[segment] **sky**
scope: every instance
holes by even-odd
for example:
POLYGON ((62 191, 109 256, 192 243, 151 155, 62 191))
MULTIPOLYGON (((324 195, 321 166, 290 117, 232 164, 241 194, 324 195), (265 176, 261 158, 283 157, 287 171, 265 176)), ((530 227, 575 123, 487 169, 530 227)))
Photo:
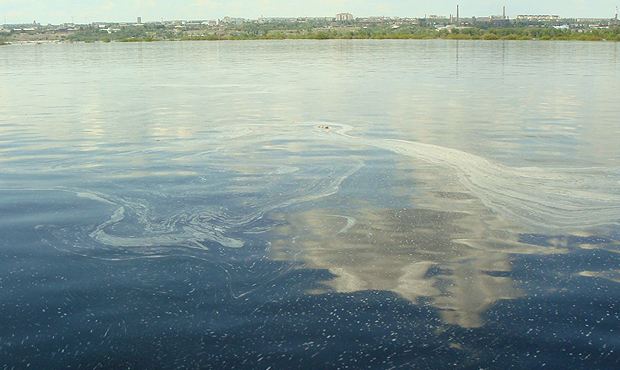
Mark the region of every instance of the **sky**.
POLYGON ((87 23, 98 21, 134 21, 140 15, 145 22, 150 21, 185 19, 219 19, 225 16, 251 18, 266 17, 332 16, 340 12, 349 12, 357 16, 371 16, 375 15, 413 17, 423 17, 430 14, 449 15, 455 12, 456 3, 460 4, 462 16, 484 16, 500 14, 502 6, 506 5, 508 15, 514 17, 519 14, 555 14, 565 17, 593 17, 610 18, 614 16, 616 6, 620 6, 620 0, 415 0, 173 0, 0 0, 0 23, 31 23, 35 21, 43 24, 68 22, 87 23))

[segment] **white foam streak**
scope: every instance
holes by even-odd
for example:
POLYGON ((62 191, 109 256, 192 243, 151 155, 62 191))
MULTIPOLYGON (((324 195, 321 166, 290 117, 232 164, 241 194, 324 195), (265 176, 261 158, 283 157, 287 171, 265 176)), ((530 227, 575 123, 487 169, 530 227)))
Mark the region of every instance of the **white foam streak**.
POLYGON ((488 208, 507 219, 526 226, 532 230, 552 232, 575 230, 606 225, 617 225, 620 220, 620 187, 617 179, 618 173, 596 169, 555 170, 543 168, 514 168, 495 163, 482 157, 454 149, 423 143, 400 140, 356 137, 348 134, 352 127, 344 125, 336 125, 341 136, 354 141, 424 161, 453 171, 463 185, 488 208))
MULTIPOLYGON (((164 209, 168 215, 155 208, 157 199, 165 199, 167 194, 149 193, 148 199, 128 198, 79 189, 33 189, 29 191, 59 191, 73 194, 80 198, 91 200, 104 205, 114 207, 114 211, 107 220, 86 233, 89 239, 79 238, 71 241, 67 232, 59 229, 52 232, 69 247, 82 250, 99 248, 116 249, 121 252, 125 249, 130 249, 135 253, 151 253, 155 250, 163 251, 167 248, 178 247, 207 250, 209 242, 230 248, 241 248, 245 244, 243 240, 231 237, 231 235, 253 234, 254 229, 252 224, 263 218, 266 213, 298 204, 315 201, 332 195, 338 192, 343 182, 362 167, 361 163, 353 163, 340 172, 332 171, 328 176, 299 184, 298 188, 272 196, 267 196, 245 207, 231 209, 215 206, 202 206, 185 202, 180 209, 164 209)), ((297 167, 287 166, 279 175, 289 175, 298 171, 297 167)), ((258 226, 255 231, 261 233, 266 231, 264 226, 258 226)), ((269 187, 269 181, 264 182, 269 187)))

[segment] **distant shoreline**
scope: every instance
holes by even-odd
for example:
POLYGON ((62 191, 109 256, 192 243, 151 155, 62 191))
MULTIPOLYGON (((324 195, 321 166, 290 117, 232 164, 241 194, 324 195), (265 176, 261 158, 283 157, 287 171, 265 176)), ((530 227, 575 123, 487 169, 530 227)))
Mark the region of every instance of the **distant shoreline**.
POLYGON ((72 40, 46 40, 26 41, 0 42, 0 46, 21 45, 67 44, 107 44, 112 43, 119 44, 142 43, 179 42, 185 42, 192 41, 196 42, 241 41, 319 41, 340 40, 345 41, 349 40, 353 41, 357 40, 376 41, 404 40, 419 41, 430 40, 461 41, 531 41, 538 42, 553 41, 582 42, 615 43, 620 42, 620 40, 596 39, 562 38, 499 38, 495 39, 483 38, 463 38, 451 37, 453 38, 437 37, 433 38, 427 37, 409 37, 357 38, 311 38, 295 37, 293 38, 220 38, 216 39, 208 38, 159 39, 138 39, 116 40, 96 40, 92 41, 72 40))
POLYGON ((573 28, 569 26, 554 26, 541 24, 536 26, 516 25, 497 27, 478 26, 433 25, 423 26, 401 23, 397 24, 383 23, 378 25, 350 24, 333 24, 328 22, 312 24, 282 23, 265 24, 243 23, 236 25, 229 24, 216 26, 176 26, 172 28, 166 25, 146 24, 139 26, 108 26, 104 28, 100 25, 81 26, 70 30, 50 30, 23 32, 0 35, 0 43, 33 42, 145 42, 172 41, 235 41, 258 40, 342 40, 351 39, 374 40, 428 40, 432 39, 449 40, 517 40, 540 41, 620 41, 620 25, 592 26, 573 28))

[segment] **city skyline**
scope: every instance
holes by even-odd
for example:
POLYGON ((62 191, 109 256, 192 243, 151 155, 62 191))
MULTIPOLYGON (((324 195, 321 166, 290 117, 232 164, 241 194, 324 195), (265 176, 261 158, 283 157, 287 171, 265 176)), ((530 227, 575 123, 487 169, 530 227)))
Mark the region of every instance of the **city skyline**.
POLYGON ((6 24, 29 23, 36 21, 42 24, 55 24, 71 22, 80 23, 88 23, 100 21, 115 22, 131 22, 140 16, 144 22, 179 19, 218 19, 227 16, 254 19, 262 17, 312 17, 333 16, 338 13, 346 12, 353 13, 355 17, 380 16, 422 17, 433 14, 447 16, 456 14, 456 5, 460 4, 460 17, 501 15, 503 6, 507 6, 507 16, 512 17, 522 14, 556 14, 568 18, 583 17, 610 18, 614 16, 619 0, 595 0, 587 3, 579 0, 550 0, 542 1, 526 0, 514 3, 506 1, 468 0, 455 1, 451 0, 421 1, 395 0, 385 1, 372 0, 306 1, 263 0, 259 1, 235 0, 185 0, 173 4, 160 0, 132 0, 128 1, 112 0, 58 0, 45 2, 38 0, 0 0, 0 20, 6 24))

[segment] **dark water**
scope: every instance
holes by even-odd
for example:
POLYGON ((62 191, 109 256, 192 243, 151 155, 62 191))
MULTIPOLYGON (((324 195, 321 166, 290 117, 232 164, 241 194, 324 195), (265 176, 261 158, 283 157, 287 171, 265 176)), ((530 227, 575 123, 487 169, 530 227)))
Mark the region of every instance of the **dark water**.
POLYGON ((614 369, 620 367, 620 71, 618 43, 389 41, 245 42, 7 46, 0 49, 0 368, 64 369, 69 368, 495 368, 614 369))

